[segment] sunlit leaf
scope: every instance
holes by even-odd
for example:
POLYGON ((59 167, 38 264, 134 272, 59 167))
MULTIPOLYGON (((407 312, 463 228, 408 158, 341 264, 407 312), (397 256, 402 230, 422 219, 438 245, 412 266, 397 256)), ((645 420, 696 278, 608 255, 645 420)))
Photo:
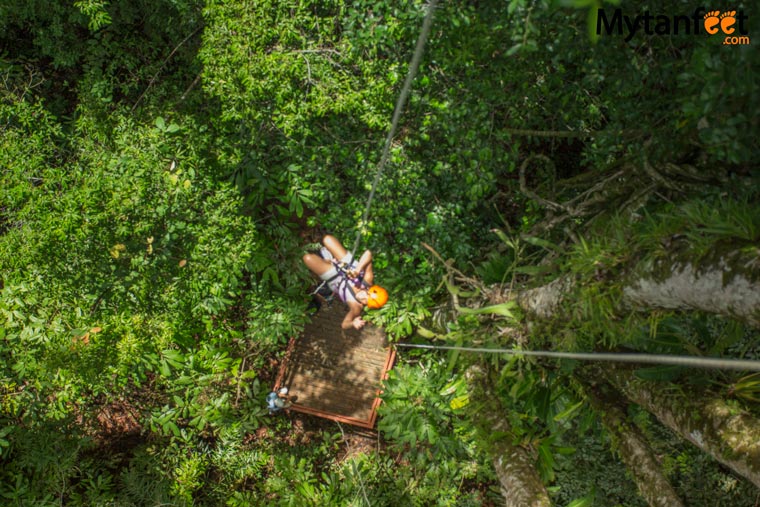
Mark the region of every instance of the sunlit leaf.
POLYGON ((564 410, 558 414, 553 417, 554 421, 559 422, 566 419, 572 418, 584 403, 585 402, 581 401, 568 407, 564 410))
POLYGON ((478 308, 457 307, 457 309, 460 313, 467 314, 489 314, 498 315, 515 320, 515 315, 514 310, 518 309, 516 302, 512 301, 509 301, 504 303, 478 308))
POLYGON ((119 259, 121 252, 127 251, 126 250, 126 246, 123 244, 114 244, 109 251, 110 255, 115 259, 119 259))
POLYGON ((469 404, 469 397, 468 393, 454 398, 450 401, 450 408, 453 410, 457 410, 462 408, 469 404))

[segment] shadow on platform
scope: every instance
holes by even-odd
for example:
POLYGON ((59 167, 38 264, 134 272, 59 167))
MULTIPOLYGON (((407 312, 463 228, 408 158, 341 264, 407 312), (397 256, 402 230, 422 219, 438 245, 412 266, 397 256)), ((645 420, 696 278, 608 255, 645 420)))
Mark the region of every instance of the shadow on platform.
POLYGON ((297 402, 290 406, 292 410, 366 428, 374 428, 382 383, 395 359, 395 350, 387 342, 386 336, 382 329, 369 324, 360 331, 341 329, 341 323, 348 308, 336 300, 331 306, 324 305, 306 326, 301 337, 291 339, 285 359, 281 365, 275 386, 275 390, 283 386, 288 387, 290 394, 297 397, 297 402))

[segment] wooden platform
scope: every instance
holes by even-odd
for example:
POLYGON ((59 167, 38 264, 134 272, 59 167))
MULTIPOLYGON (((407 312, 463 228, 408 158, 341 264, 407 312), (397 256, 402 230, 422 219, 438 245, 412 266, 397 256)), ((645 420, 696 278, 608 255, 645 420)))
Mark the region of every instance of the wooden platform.
POLYGON ((303 336, 291 339, 286 357, 282 364, 276 381, 275 390, 283 386, 288 387, 290 394, 298 398, 290 409, 296 411, 366 428, 373 428, 377 416, 376 409, 380 403, 379 394, 382 382, 395 359, 395 350, 388 345, 383 329, 368 324, 361 331, 341 329, 341 324, 347 309, 340 301, 334 301, 331 306, 324 305, 305 328, 303 336))

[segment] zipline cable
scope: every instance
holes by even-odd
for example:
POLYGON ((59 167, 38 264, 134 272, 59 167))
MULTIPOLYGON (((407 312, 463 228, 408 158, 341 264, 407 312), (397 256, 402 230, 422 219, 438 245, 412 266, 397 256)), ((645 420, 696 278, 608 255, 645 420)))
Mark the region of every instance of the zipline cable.
POLYGON ((760 361, 752 360, 726 359, 686 356, 634 353, 578 353, 543 351, 535 351, 497 348, 497 349, 456 346, 396 343, 395 347, 415 348, 433 350, 451 350, 480 353, 499 353, 504 354, 579 360, 586 361, 598 361, 669 365, 711 369, 750 371, 760 371, 760 361))
POLYGON ((391 146, 396 131, 417 70, 423 54, 425 45, 430 32, 435 8, 438 0, 430 0, 422 27, 402 90, 397 100, 392 118, 391 127, 386 138, 381 159, 377 167, 375 176, 362 218, 359 224, 352 252, 356 255, 360 243, 362 227, 366 226, 372 202, 385 165, 388 159, 391 146))

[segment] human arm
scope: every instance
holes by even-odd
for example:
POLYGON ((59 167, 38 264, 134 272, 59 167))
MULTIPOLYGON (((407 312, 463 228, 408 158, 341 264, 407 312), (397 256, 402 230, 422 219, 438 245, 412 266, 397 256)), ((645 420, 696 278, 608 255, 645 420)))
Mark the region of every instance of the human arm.
POLYGON ((362 255, 359 260, 356 267, 352 272, 353 276, 358 276, 358 273, 365 272, 364 277, 364 281, 371 285, 373 283, 374 275, 372 267, 372 262, 373 256, 371 250, 366 250, 362 255))
POLYGON ((358 330, 362 328, 366 323, 362 318, 361 320, 362 305, 358 303, 352 301, 348 303, 349 309, 341 325, 342 329, 349 329, 354 328, 358 330))

